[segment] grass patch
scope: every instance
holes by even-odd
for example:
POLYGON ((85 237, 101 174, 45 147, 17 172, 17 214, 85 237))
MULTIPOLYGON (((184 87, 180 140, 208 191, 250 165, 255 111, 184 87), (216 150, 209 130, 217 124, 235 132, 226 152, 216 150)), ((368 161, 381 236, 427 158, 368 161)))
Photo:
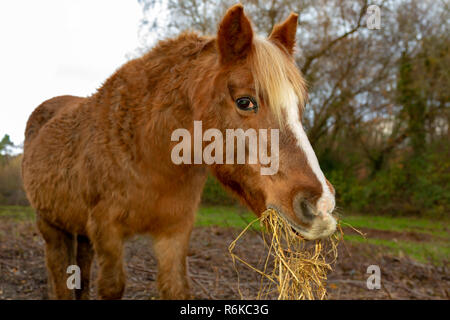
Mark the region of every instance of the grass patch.
POLYGON ((438 265, 441 265, 450 259, 450 247, 447 242, 411 242, 399 240, 393 240, 370 238, 365 239, 358 235, 344 235, 344 240, 355 243, 362 243, 385 247, 390 253, 401 256, 406 255, 420 262, 425 263, 431 262, 438 265))
POLYGON ((34 211, 31 207, 27 206, 0 206, 0 217, 6 217, 11 218, 18 221, 35 220, 35 215, 34 211))
POLYGON ((401 232, 408 231, 413 231, 419 233, 424 233, 436 236, 445 237, 449 237, 449 220, 434 220, 421 218, 409 217, 378 216, 377 216, 354 215, 350 216, 343 216, 341 221, 348 223, 356 228, 368 228, 382 230, 401 232))
POLYGON ((206 207, 201 207, 197 213, 196 222, 196 226, 212 226, 210 225, 225 227, 244 228, 257 217, 254 214, 242 208, 238 207, 216 206, 208 206, 206 207))

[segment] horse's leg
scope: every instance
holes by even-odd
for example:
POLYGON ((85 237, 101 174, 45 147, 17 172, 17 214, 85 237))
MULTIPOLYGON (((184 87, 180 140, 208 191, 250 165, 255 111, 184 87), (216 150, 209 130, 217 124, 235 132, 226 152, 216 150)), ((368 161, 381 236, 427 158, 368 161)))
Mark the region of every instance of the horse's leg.
POLYGON ((48 274, 48 279, 49 299, 73 299, 74 295, 73 291, 67 287, 67 280, 68 276, 67 271, 68 266, 73 265, 75 261, 74 251, 75 249, 75 239, 73 235, 54 226, 38 216, 37 219, 37 226, 45 241, 45 249, 46 263, 48 274))
POLYGON ((186 271, 186 260, 188 249, 190 236, 192 229, 192 223, 186 223, 186 224, 176 229, 176 231, 169 234, 161 234, 154 237, 154 250, 158 263, 158 288, 162 299, 188 299, 190 298, 188 281, 186 271))
POLYGON ((77 264, 80 268, 81 272, 81 289, 75 291, 75 298, 78 300, 89 300, 89 290, 90 278, 91 266, 94 252, 90 241, 88 237, 79 235, 77 237, 77 257, 76 255, 77 264))
MULTIPOLYGON (((89 232, 89 237, 92 242, 99 266, 99 272, 97 281, 98 289, 98 295, 100 299, 121 299, 125 288, 125 274, 123 264, 123 236, 119 226, 108 222, 100 218, 98 220, 94 217, 102 217, 94 212, 88 224, 89 232)), ((100 210, 98 207, 96 210, 100 210)))

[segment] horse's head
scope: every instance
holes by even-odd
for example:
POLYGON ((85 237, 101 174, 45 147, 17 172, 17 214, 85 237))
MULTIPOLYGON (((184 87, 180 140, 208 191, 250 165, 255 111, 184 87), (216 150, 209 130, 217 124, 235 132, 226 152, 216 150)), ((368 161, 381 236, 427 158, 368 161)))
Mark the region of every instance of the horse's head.
MULTIPOLYGON (((218 179, 245 201, 254 212, 261 213, 267 208, 274 208, 287 219, 295 230, 307 239, 313 239, 327 237, 335 231, 336 222, 331 214, 335 206, 334 190, 320 169, 318 161, 301 123, 302 109, 306 99, 305 83, 294 61, 293 55, 297 22, 297 15, 291 14, 286 21, 274 27, 268 39, 259 38, 253 32, 251 24, 243 11, 242 5, 236 5, 228 10, 219 27, 213 57, 209 62, 216 66, 215 74, 210 76, 211 86, 201 86, 203 105, 207 105, 197 117, 203 121, 203 129, 216 128, 224 133, 229 129, 254 129, 261 141, 260 129, 268 129, 268 153, 276 164, 272 166, 273 172, 263 173, 261 162, 251 164, 247 153, 245 163, 215 164, 211 166, 213 172, 218 179), (270 134, 273 129, 278 130, 279 138, 270 134)), ((233 146, 226 145, 224 137, 224 154, 232 148, 236 151, 237 143, 233 146)), ((250 138, 245 141, 245 148, 248 154, 252 149, 250 138)))

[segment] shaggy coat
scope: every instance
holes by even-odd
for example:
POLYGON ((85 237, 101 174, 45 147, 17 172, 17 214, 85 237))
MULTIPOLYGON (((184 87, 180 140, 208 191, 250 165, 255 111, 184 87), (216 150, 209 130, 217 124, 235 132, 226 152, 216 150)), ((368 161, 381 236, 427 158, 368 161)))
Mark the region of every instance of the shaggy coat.
POLYGON ((74 292, 66 287, 67 267, 76 263, 81 269, 82 289, 75 290, 75 298, 88 299, 91 262, 95 253, 99 265, 98 292, 100 299, 121 299, 125 286, 125 276, 123 264, 123 244, 127 238, 137 233, 150 234, 159 269, 158 284, 162 298, 189 298, 186 262, 189 239, 208 169, 258 215, 269 206, 275 207, 301 232, 316 232, 310 238, 329 235, 333 226, 329 219, 314 225, 322 196, 328 188, 316 173, 307 152, 300 149, 294 133, 286 129, 283 91, 289 83, 295 97, 298 122, 306 95, 303 80, 291 57, 294 48, 297 16, 293 14, 282 24, 275 27, 269 40, 256 38, 240 4, 228 10, 219 27, 217 37, 203 37, 193 33, 185 33, 176 38, 163 41, 146 54, 123 65, 90 97, 59 96, 46 101, 35 109, 27 122, 23 164, 23 180, 28 197, 37 214, 37 225, 44 239, 51 298, 72 299, 74 292), (259 165, 175 165, 171 160, 171 151, 176 143, 171 141, 171 133, 178 128, 185 128, 192 132, 194 120, 202 120, 204 128, 217 128, 223 131, 227 128, 280 128, 280 170, 277 175, 264 177, 259 174, 259 165), (259 102, 259 112, 253 115, 236 112, 235 99, 252 94, 259 102), (314 214, 302 215, 296 205, 300 194, 314 214))

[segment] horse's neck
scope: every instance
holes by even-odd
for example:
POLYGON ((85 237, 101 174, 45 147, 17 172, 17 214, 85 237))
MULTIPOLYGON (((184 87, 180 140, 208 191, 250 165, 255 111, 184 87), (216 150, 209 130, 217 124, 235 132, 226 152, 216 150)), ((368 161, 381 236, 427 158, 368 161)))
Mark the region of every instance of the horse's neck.
POLYGON ((174 130, 180 128, 190 128, 193 124, 192 106, 190 100, 194 84, 199 82, 199 77, 205 75, 193 65, 195 59, 200 59, 198 54, 205 45, 207 41, 189 35, 188 39, 170 40, 161 44, 144 56, 129 62, 112 75, 90 100, 96 105, 93 115, 94 120, 113 148, 118 149, 127 158, 137 161, 154 163, 158 161, 170 167, 171 135, 174 130))

